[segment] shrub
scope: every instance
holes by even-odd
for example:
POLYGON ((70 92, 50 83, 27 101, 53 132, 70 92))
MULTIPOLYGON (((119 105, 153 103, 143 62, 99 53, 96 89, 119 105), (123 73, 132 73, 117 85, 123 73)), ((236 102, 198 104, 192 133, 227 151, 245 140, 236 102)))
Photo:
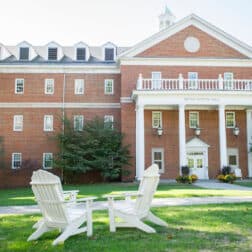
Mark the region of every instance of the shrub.
POLYGON ((181 169, 183 177, 184 176, 188 176, 190 171, 188 166, 182 166, 181 169))
POLYGON ((184 183, 185 184, 186 183, 191 184, 192 182, 192 176, 184 175, 180 176, 182 175, 180 175, 176 177, 176 181, 179 183, 184 183))
POLYGON ((225 175, 223 174, 218 175, 217 178, 219 181, 226 183, 232 183, 236 180, 236 176, 232 173, 228 174, 225 175))
POLYGON ((225 175, 221 174, 220 173, 217 177, 218 180, 224 182, 225 180, 225 175))
POLYGON ((224 166, 222 169, 222 174, 225 175, 230 174, 231 170, 231 167, 229 166, 224 166))
POLYGON ((192 174, 191 176, 192 182, 193 183, 197 181, 198 180, 198 176, 196 174, 192 174))

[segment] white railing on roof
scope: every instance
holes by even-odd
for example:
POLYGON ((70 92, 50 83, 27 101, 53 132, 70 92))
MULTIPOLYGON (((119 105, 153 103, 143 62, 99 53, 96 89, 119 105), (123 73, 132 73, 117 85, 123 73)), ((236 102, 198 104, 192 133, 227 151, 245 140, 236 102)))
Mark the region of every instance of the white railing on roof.
POLYGON ((181 73, 177 79, 147 79, 142 77, 142 74, 139 74, 137 85, 137 90, 144 90, 157 91, 166 90, 164 91, 171 90, 200 90, 205 91, 203 90, 222 91, 252 91, 252 80, 244 79, 240 79, 224 80, 220 74, 218 79, 184 79, 181 73))

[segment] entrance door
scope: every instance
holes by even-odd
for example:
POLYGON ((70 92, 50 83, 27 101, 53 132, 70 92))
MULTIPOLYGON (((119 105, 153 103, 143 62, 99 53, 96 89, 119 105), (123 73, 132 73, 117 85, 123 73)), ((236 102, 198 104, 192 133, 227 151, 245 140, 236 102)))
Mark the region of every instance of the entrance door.
POLYGON ((208 179, 208 169, 206 165, 206 154, 202 151, 188 151, 187 154, 187 158, 188 166, 190 169, 190 174, 194 174, 198 176, 199 179, 208 179))

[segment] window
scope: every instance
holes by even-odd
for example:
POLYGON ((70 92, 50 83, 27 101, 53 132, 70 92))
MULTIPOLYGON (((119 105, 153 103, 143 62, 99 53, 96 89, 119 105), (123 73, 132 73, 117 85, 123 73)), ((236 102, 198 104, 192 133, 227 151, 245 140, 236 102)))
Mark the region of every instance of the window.
POLYGON ((105 128, 109 128, 113 129, 114 125, 113 126, 114 122, 114 118, 113 115, 105 115, 104 118, 104 126, 105 128))
POLYGON ((29 60, 29 48, 27 47, 22 47, 18 50, 20 50, 20 52, 19 56, 20 60, 29 60))
POLYGON ((158 111, 153 111, 152 114, 152 128, 157 128, 162 127, 162 112, 158 111))
POLYGON ((76 59, 82 61, 86 60, 86 48, 77 48, 76 51, 76 59))
POLYGON ((163 173, 164 171, 164 152, 163 148, 152 148, 152 163, 154 163, 158 165, 159 169, 159 171, 163 173))
POLYGON ((231 72, 225 72, 224 75, 224 89, 228 90, 232 90, 233 88, 233 73, 231 72))
POLYGON ((84 117, 81 115, 75 115, 74 118, 74 130, 77 131, 82 131, 83 129, 84 121, 84 117))
POLYGON ((57 48, 53 47, 54 48, 48 48, 48 60, 57 60, 57 55, 58 57, 57 52, 57 48))
POLYGON ((12 153, 12 169, 17 169, 21 167, 22 161, 22 154, 20 153, 12 153))
POLYGON ((75 94, 84 94, 84 79, 75 79, 75 94))
POLYGON ((22 131, 23 129, 23 115, 15 115, 13 119, 13 130, 16 131, 22 131))
POLYGON ((152 88, 155 89, 161 89, 162 84, 162 80, 160 79, 162 79, 161 72, 152 72, 152 88))
POLYGON ((54 79, 45 79, 45 94, 53 94, 54 92, 54 79))
POLYGON ((106 79, 104 83, 104 90, 105 94, 114 94, 114 80, 110 79, 106 79))
POLYGON ((229 128, 234 128, 236 124, 235 121, 235 112, 226 112, 226 127, 229 128))
POLYGON ((239 168, 239 156, 238 152, 239 153, 237 148, 227 148, 228 161, 228 165, 232 167, 230 168, 239 168))
POLYGON ((15 82, 15 94, 23 94, 24 92, 24 79, 16 79, 15 82))
POLYGON ((188 89, 197 89, 198 87, 198 73, 196 72, 188 72, 188 89))
POLYGON ((51 153, 43 153, 43 168, 46 169, 51 169, 53 166, 53 154, 51 153))
POLYGON ((189 127, 192 128, 197 128, 199 125, 199 112, 189 112, 189 127))
POLYGON ((44 118, 44 131, 53 131, 53 116, 51 115, 45 115, 44 118))
POLYGON ((114 54, 114 48, 105 48, 105 61, 114 61, 115 60, 114 57, 115 59, 114 54))

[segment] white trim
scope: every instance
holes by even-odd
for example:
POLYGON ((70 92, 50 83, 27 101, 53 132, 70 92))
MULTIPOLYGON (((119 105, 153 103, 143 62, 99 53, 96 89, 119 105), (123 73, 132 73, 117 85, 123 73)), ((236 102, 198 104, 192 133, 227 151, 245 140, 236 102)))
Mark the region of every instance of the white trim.
POLYGON ((52 79, 45 79, 44 89, 44 93, 46 94, 53 95, 54 93, 54 79, 50 78, 52 79), (53 91, 52 92, 48 92, 47 90, 47 86, 50 84, 52 84, 52 87, 53 91), (53 83, 50 83, 51 82, 53 83))
POLYGON ((152 111, 152 128, 155 129, 156 129, 160 126, 162 129, 162 111, 152 111), (159 116, 159 124, 161 125, 155 126, 154 123, 154 114, 160 115, 159 116))
POLYGON ((85 73, 89 73, 93 74, 97 73, 112 74, 120 74, 120 70, 118 66, 114 66, 92 65, 85 65, 87 66, 79 65, 69 65, 43 64, 39 64, 29 65, 21 64, 23 65, 13 64, 0 64, 0 73, 58 73, 56 74, 65 73, 81 73, 81 74, 85 73))
POLYGON ((114 95, 114 79, 105 79, 104 82, 104 94, 107 95, 114 95), (111 92, 107 92, 107 86, 110 81, 112 85, 111 86, 112 91, 111 92))
POLYGON ((128 57, 133 57, 151 47, 170 37, 175 34, 184 29, 192 25, 203 31, 227 45, 237 51, 249 57, 252 57, 252 48, 248 45, 242 42, 213 25, 194 14, 191 14, 178 22, 159 32, 137 44, 128 50, 119 55, 119 58, 127 56, 128 57))
POLYGON ((74 115, 74 131, 82 131, 84 126, 84 116, 82 115, 74 115), (82 119, 80 121, 80 127, 81 125, 80 129, 78 128, 77 128, 77 118, 78 118, 82 119))
POLYGON ((17 153, 20 157, 20 163, 22 166, 22 153, 20 153, 14 152, 16 153, 12 153, 12 159, 11 168, 13 169, 17 169, 21 167, 14 167, 14 155, 17 155, 17 153))
POLYGON ((197 127, 193 127, 191 124, 191 117, 190 119, 191 114, 196 114, 197 116, 197 125, 199 128, 199 112, 197 111, 189 111, 189 128, 194 129, 197 127))
POLYGON ((13 118, 13 131, 23 131, 23 115, 14 115, 13 118), (17 122, 20 118, 21 122, 21 128, 18 128, 17 122))
POLYGON ((114 127, 114 116, 112 115, 104 115, 104 125, 106 125, 106 123, 110 123, 111 125, 112 130, 114 127))
POLYGON ((237 125, 236 124, 235 112, 231 111, 226 111, 225 116, 225 124, 226 128, 233 128, 237 125), (227 126, 227 114, 233 114, 233 126, 227 126))
POLYGON ((137 65, 148 66, 195 66, 208 67, 212 66, 219 67, 252 67, 252 59, 220 59, 204 58, 206 59, 200 58, 160 58, 136 57, 134 58, 122 58, 120 64, 121 65, 129 65, 133 66, 137 65))
POLYGON ((22 78, 16 78, 15 81, 15 94, 24 94, 24 79, 22 78), (17 82, 22 80, 23 82, 23 91, 21 92, 17 92, 17 82))
POLYGON ((131 97, 121 97, 120 100, 121 103, 133 103, 133 101, 131 97))
POLYGON ((117 59, 117 46, 114 44, 110 42, 108 42, 102 46, 102 59, 106 62, 115 62, 117 59), (105 60, 105 49, 113 49, 114 56, 114 60, 105 60))
POLYGON ((44 131, 48 132, 53 131, 53 115, 44 115, 44 131), (50 128, 46 128, 46 120, 47 116, 49 118, 50 116, 51 120, 52 123, 50 128))
POLYGON ((252 178, 252 152, 250 152, 251 145, 252 141, 252 110, 247 110, 246 113, 246 118, 247 132, 246 130, 247 136, 247 140, 248 156, 248 177, 252 178))
POLYGON ((53 153, 48 153, 47 151, 47 153, 43 153, 43 169, 49 170, 47 169, 51 169, 54 167, 45 167, 45 160, 46 162, 45 158, 47 154, 48 155, 49 154, 51 157, 53 163, 53 153))
POLYGON ((227 148, 227 161, 229 166, 234 169, 237 168, 239 168, 239 149, 237 148, 227 148), (229 162, 229 156, 236 156, 236 165, 231 165, 229 162))
MULTIPOLYGON (((43 103, 0 103, 0 108, 61 108, 63 107, 63 103, 51 103, 45 102, 43 103)), ((121 108, 121 107, 120 103, 65 103, 64 106, 66 108, 94 108, 92 109, 100 108, 108 109, 107 108, 117 109, 121 108)))
POLYGON ((161 160, 157 160, 157 161, 161 161, 161 169, 159 169, 160 174, 161 173, 164 173, 164 166, 165 168, 164 159, 164 148, 152 148, 152 164, 155 162, 154 155, 155 152, 160 152, 161 154, 161 160))
POLYGON ((77 95, 83 95, 85 92, 85 80, 83 79, 75 79, 74 82, 74 94, 77 95), (76 92, 78 91, 77 86, 77 85, 81 85, 82 91, 80 92, 76 92))

